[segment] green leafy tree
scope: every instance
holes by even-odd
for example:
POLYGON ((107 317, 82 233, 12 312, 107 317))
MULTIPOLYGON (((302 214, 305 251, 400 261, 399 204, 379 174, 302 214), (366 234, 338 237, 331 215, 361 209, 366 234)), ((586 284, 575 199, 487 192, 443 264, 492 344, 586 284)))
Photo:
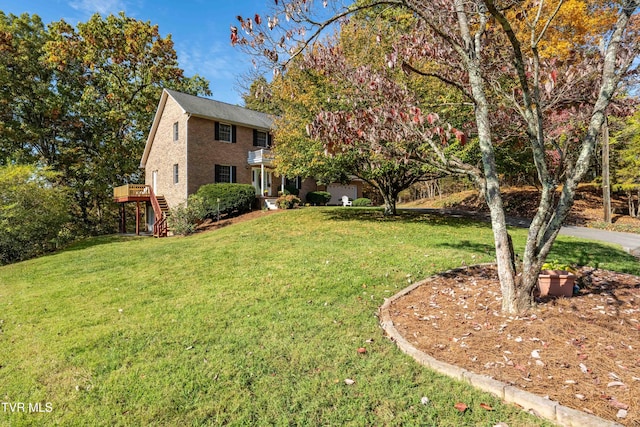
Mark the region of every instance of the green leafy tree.
POLYGON ((640 193, 640 110, 624 122, 624 126, 612 137, 612 145, 616 153, 617 161, 617 166, 614 171, 615 177, 615 183, 614 187, 626 192, 628 199, 629 215, 636 217, 639 215, 640 193))
POLYGON ((58 157, 57 140, 62 132, 63 118, 66 114, 67 105, 61 95, 52 90, 51 85, 56 81, 54 69, 42 60, 43 48, 50 38, 39 16, 24 14, 20 16, 8 15, 0 12, 0 88, 0 164, 5 164, 7 160, 27 163, 40 160, 48 164, 55 164, 58 157))
POLYGON ((119 14, 103 18, 97 15, 74 28, 63 20, 45 27, 37 15, 7 15, 0 13, 0 165, 9 162, 44 164, 59 172, 58 179, 72 190, 71 211, 75 223, 82 232, 92 233, 111 232, 115 224, 116 210, 111 201, 113 186, 141 181, 138 165, 144 146, 146 133, 153 116, 162 88, 167 87, 193 94, 210 95, 207 81, 198 75, 187 79, 179 66, 171 37, 161 37, 157 26, 119 14))
POLYGON ((56 175, 49 170, 29 165, 10 165, 0 166, 0 265, 19 261, 34 257, 55 249, 62 230, 69 219, 67 209, 68 203, 67 198, 68 194, 67 189, 56 184, 56 175))
MULTIPOLYGON (((308 126, 320 112, 383 106, 389 99, 383 98, 360 97, 359 86, 346 83, 350 80, 342 74, 365 67, 383 73, 390 82, 396 82, 399 88, 417 85, 413 80, 408 79, 402 70, 389 70, 381 59, 391 49, 391 43, 401 30, 414 20, 411 14, 387 12, 383 17, 364 12, 347 24, 341 26, 336 48, 346 59, 333 69, 314 70, 309 64, 310 56, 298 59, 284 74, 276 78, 270 87, 271 102, 281 107, 281 117, 276 120, 276 143, 275 150, 278 170, 288 176, 296 175, 313 176, 321 182, 346 181, 349 176, 355 176, 366 182, 380 193, 385 205, 385 214, 395 214, 397 197, 400 192, 428 175, 439 174, 422 159, 426 151, 424 142, 414 138, 398 140, 393 130, 374 145, 363 139, 353 138, 339 150, 326 150, 327 141, 320 138, 310 138, 308 126), (378 57, 378 62, 371 61, 378 57), (333 73, 338 68, 341 72, 333 73)), ((460 122, 465 119, 457 104, 455 117, 460 122)), ((432 93, 423 88, 422 95, 425 100, 432 101, 429 97, 432 93)), ((454 110, 455 94, 448 105, 454 110)), ((441 83, 432 81, 427 88, 441 83)), ((472 109, 467 105, 468 115, 472 109)))
POLYGON ((59 161, 57 167, 64 171, 65 178, 74 191, 78 214, 85 226, 98 231, 111 228, 112 216, 105 215, 113 186, 140 181, 138 165, 144 146, 145 134, 152 119, 159 94, 164 86, 196 94, 209 94, 208 83, 199 76, 189 79, 185 78, 179 66, 171 37, 160 37, 158 26, 128 17, 122 13, 103 18, 96 13, 87 23, 79 23, 76 30, 64 21, 53 23, 50 28, 50 40, 45 46, 45 59, 57 72, 56 89, 69 104, 72 113, 67 117, 64 144, 58 147, 59 161))
POLYGON ((282 111, 281 107, 274 101, 271 91, 271 86, 265 77, 260 75, 252 81, 247 93, 243 93, 244 107, 252 110, 274 115, 279 115, 282 111))

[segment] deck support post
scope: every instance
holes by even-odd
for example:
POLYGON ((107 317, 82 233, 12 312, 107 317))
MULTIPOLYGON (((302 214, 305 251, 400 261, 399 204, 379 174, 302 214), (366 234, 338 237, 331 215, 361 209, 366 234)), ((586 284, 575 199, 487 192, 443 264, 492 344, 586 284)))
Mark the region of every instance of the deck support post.
POLYGON ((120 211, 120 233, 125 234, 126 232, 126 214, 125 203, 120 203, 121 208, 120 211))
POLYGON ((140 202, 138 201, 136 201, 136 235, 139 236, 140 232, 140 202))

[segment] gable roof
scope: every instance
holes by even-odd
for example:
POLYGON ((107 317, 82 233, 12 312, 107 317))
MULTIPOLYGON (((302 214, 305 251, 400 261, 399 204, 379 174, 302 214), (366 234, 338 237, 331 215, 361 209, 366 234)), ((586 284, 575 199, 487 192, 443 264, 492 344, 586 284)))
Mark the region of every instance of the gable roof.
POLYGON ((172 97, 181 107, 186 113, 204 118, 216 119, 263 130, 270 130, 273 121, 271 116, 264 113, 251 110, 238 106, 214 100, 191 95, 179 92, 173 90, 165 89, 166 93, 172 97))
POLYGON ((273 122, 273 117, 268 114, 251 110, 235 105, 183 93, 173 90, 167 89, 163 89, 157 110, 149 133, 140 165, 141 169, 145 167, 158 126, 160 120, 168 97, 173 98, 185 114, 202 118, 227 122, 231 124, 239 125, 266 131, 271 129, 273 122))

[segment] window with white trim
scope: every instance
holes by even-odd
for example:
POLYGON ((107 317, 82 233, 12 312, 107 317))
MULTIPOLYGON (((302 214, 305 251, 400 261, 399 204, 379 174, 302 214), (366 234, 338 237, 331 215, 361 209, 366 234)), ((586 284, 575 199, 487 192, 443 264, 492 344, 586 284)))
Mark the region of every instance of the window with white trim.
POLYGON ((293 187, 299 190, 302 188, 302 178, 298 176, 298 177, 293 178, 289 178, 287 177, 285 182, 285 186, 288 186, 293 187))
POLYGON ((214 181, 216 183, 236 183, 236 167, 227 165, 215 165, 215 169, 214 174, 215 174, 214 181))
POLYGON ((261 147, 267 147, 269 146, 268 135, 266 132, 260 131, 256 131, 256 138, 255 145, 261 147))
POLYGON ((232 142, 232 126, 228 124, 220 123, 219 126, 219 132, 218 139, 221 141, 228 142, 232 142))

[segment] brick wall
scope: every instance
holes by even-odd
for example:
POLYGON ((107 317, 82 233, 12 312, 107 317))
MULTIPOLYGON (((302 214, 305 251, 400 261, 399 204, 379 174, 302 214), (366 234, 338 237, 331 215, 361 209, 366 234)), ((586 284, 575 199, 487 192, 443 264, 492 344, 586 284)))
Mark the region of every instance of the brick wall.
POLYGON ((169 95, 166 102, 145 167, 145 181, 146 185, 152 185, 153 172, 157 170, 156 194, 165 196, 170 207, 186 202, 187 196, 187 161, 185 140, 187 123, 187 116, 169 95), (179 137, 178 141, 174 141, 174 125, 177 121, 179 137), (174 183, 174 164, 178 164, 178 183, 174 183))
POLYGON ((241 126, 236 126, 236 143, 215 140, 215 121, 196 117, 192 117, 189 121, 188 132, 188 159, 189 163, 188 176, 188 188, 189 194, 195 193, 200 186, 215 182, 214 165, 235 166, 237 183, 248 184, 252 183, 251 171, 247 162, 248 152, 259 148, 253 146, 253 129, 241 126))

